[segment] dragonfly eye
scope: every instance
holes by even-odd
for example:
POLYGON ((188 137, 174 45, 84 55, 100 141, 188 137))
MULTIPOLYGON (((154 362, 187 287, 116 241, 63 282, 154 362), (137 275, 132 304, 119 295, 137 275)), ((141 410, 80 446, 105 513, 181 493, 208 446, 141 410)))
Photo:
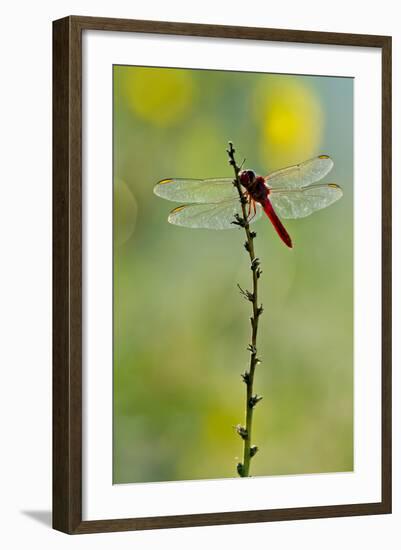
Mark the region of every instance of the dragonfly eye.
POLYGON ((246 188, 253 183, 256 177, 255 171, 251 170, 245 170, 240 173, 240 180, 242 185, 246 188))

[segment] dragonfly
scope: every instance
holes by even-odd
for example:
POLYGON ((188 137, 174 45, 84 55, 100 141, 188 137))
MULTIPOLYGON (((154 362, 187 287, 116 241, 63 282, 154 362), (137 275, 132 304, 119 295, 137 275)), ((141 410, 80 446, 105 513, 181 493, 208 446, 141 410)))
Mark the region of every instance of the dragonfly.
MULTIPOLYGON (((293 245, 291 238, 280 219, 290 219, 303 218, 334 203, 342 197, 343 192, 340 186, 334 183, 319 183, 330 171, 334 164, 329 155, 323 154, 295 165, 280 169, 265 176, 257 175, 254 170, 246 169, 239 172, 240 189, 246 200, 246 222, 253 223, 265 213, 282 241, 291 249, 293 245)), ((171 201, 186 203, 173 209, 168 216, 168 221, 172 224, 192 228, 201 228, 222 230, 235 228, 235 220, 243 216, 238 190, 231 178, 192 179, 168 178, 158 182, 154 188, 154 193, 158 196, 171 201)))

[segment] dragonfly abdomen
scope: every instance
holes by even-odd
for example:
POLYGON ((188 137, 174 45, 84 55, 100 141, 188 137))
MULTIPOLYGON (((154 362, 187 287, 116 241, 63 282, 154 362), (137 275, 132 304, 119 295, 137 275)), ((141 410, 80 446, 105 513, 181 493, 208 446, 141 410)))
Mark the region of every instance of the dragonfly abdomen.
POLYGON ((268 197, 269 189, 267 192, 265 199, 261 202, 262 208, 263 206, 264 211, 269 218, 279 236, 286 245, 290 248, 292 248, 292 242, 291 238, 274 210, 272 205, 268 197))

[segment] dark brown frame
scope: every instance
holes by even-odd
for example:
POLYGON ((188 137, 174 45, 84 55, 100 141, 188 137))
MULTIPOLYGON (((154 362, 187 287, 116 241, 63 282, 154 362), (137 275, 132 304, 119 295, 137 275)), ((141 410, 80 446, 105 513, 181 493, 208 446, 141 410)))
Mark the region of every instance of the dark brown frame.
POLYGON ((381 36, 195 24, 71 16, 53 22, 53 528, 71 534, 274 521, 391 513, 391 37, 381 36), (380 502, 283 509, 210 513, 190 515, 82 521, 82 307, 82 274, 81 133, 81 82, 82 30, 99 30, 291 42, 381 48, 382 54, 382 497, 380 502))

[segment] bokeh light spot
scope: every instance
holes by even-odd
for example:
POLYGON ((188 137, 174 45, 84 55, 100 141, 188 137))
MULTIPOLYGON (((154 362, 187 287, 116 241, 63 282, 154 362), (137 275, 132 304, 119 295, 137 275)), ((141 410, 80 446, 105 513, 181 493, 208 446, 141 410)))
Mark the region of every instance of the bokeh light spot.
POLYGON ((117 178, 114 183, 114 241, 117 246, 119 246, 127 242, 134 232, 136 223, 137 213, 137 204, 133 194, 125 182, 117 178))
POLYGON ((121 87, 120 91, 125 98, 130 109, 135 115, 159 127, 167 127, 179 122, 188 111, 193 100, 194 84, 189 72, 178 69, 138 68, 117 72, 116 85, 121 87))
POLYGON ((265 163, 267 159, 270 170, 305 160, 311 156, 315 155, 320 145, 324 124, 324 114, 319 100, 312 87, 297 77, 272 75, 267 77, 263 84, 263 88, 258 88, 254 102, 254 110, 261 122, 261 153, 265 163))

